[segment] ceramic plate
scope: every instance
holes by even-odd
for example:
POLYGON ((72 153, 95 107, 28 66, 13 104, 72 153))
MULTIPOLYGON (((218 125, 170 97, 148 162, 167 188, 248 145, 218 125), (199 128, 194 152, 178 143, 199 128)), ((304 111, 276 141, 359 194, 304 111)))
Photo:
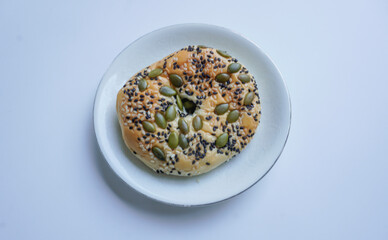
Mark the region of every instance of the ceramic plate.
POLYGON ((288 136, 290 125, 291 109, 289 97, 285 84, 278 70, 267 55, 255 44, 238 34, 222 27, 203 24, 181 24, 160 29, 147 34, 132 43, 117 56, 102 78, 96 94, 94 109, 94 123, 97 140, 103 155, 111 167, 123 181, 139 192, 155 200, 170 204, 182 206, 195 206, 215 203, 233 197, 247 189, 260 180, 271 168, 279 157, 285 145, 288 136), (128 150, 123 141, 115 109, 116 97, 118 91, 130 77, 143 68, 188 45, 195 45, 200 44, 226 50, 244 64, 255 77, 261 99, 262 109, 261 121, 253 139, 239 155, 209 173, 189 178, 163 175, 155 173, 147 167, 128 150))

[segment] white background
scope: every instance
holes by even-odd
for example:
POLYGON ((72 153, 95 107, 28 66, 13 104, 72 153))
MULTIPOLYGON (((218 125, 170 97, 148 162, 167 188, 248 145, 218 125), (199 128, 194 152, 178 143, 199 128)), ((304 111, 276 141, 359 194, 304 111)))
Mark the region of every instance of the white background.
POLYGON ((216 239, 348 239, 388 239, 388 82, 388 2, 384 0, 346 1, 190 1, 186 3, 182 1, 30 1, 0 0, 0 239, 216 239), (229 28, 242 34, 257 43, 275 61, 288 85, 293 107, 293 118, 289 140, 279 161, 264 179, 242 195, 219 204, 200 208, 178 208, 164 205, 145 198, 127 187, 109 168, 98 150, 93 128, 92 113, 94 95, 101 77, 115 56, 132 41, 153 30, 169 25, 187 22, 211 23, 229 28))

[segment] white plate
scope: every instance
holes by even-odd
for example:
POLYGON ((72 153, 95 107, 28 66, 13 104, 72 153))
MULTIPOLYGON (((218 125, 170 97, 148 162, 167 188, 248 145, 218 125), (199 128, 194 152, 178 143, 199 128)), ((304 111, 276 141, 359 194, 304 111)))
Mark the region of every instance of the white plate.
POLYGON ((145 35, 131 44, 119 54, 108 69, 101 81, 96 94, 94 109, 94 121, 96 136, 102 153, 111 167, 127 184, 141 193, 155 200, 174 205, 185 206, 203 205, 218 202, 233 197, 247 189, 257 182, 269 171, 281 154, 288 136, 290 125, 291 109, 289 97, 286 87, 279 72, 268 56, 264 53, 253 43, 240 35, 221 27, 203 24, 181 24, 160 29, 145 35), (200 44, 226 50, 244 64, 256 78, 262 105, 262 115, 261 122, 253 139, 242 152, 230 161, 222 165, 209 173, 190 178, 169 176, 157 174, 149 169, 128 150, 123 141, 115 109, 116 95, 119 90, 130 77, 143 68, 186 46, 200 44))

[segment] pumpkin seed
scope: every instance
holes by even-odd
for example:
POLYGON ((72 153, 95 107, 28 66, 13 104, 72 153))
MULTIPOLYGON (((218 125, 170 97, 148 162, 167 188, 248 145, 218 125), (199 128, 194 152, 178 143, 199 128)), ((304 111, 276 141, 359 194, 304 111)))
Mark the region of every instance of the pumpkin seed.
POLYGON ((228 103, 225 103, 217 105, 214 111, 217 115, 221 115, 227 112, 229 108, 229 104, 228 103))
POLYGON ((226 52, 227 51, 222 50, 216 50, 218 54, 226 58, 230 58, 232 56, 230 55, 226 52))
POLYGON ((202 48, 209 48, 207 46, 203 45, 197 45, 197 47, 202 48))
POLYGON ((178 134, 176 132, 172 132, 169 137, 168 140, 168 145, 169 145, 171 149, 175 149, 178 145, 179 141, 178 138, 178 134))
POLYGON ((176 87, 181 87, 183 85, 183 81, 181 77, 179 75, 175 74, 171 74, 170 73, 169 78, 172 84, 176 87))
POLYGON ((176 95, 176 102, 178 107, 182 112, 183 108, 183 104, 181 99, 179 95, 176 95))
POLYGON ((171 105, 167 108, 165 115, 165 117, 168 122, 173 121, 176 117, 176 111, 175 106, 171 105))
POLYGON ((193 122, 192 123, 195 130, 196 131, 200 130, 201 128, 202 130, 203 125, 202 120, 198 115, 193 118, 193 122))
POLYGON ((228 140, 228 134, 226 133, 224 133, 220 135, 217 139, 215 145, 216 143, 216 146, 220 148, 225 146, 227 144, 228 140))
POLYGON ((188 145, 188 141, 184 134, 180 133, 182 134, 179 134, 179 146, 183 149, 187 148, 189 144, 188 145))
POLYGON ((229 74, 225 73, 221 73, 217 75, 215 79, 216 79, 217 82, 223 83, 227 82, 230 78, 229 74))
POLYGON ((156 68, 158 69, 152 69, 154 70, 150 71, 148 76, 151 78, 153 78, 159 76, 161 73, 162 75, 163 70, 160 68, 156 68))
POLYGON ((246 105, 250 105, 252 103, 254 96, 255 96, 253 92, 248 92, 250 93, 247 93, 244 99, 243 104, 246 105))
POLYGON ((241 68, 241 64, 237 63, 232 63, 228 66, 227 71, 230 73, 234 73, 238 72, 241 68))
POLYGON ((185 120, 181 118, 180 120, 179 118, 178 125, 180 130, 183 134, 187 134, 189 131, 189 126, 185 120))
POLYGON ((240 74, 238 77, 238 78, 241 82, 246 83, 250 82, 251 78, 250 79, 249 75, 245 74, 240 74))
POLYGON ((167 123, 165 118, 162 113, 157 112, 155 115, 155 121, 157 125, 161 128, 165 129, 167 127, 167 123))
POLYGON ((237 110, 233 110, 230 112, 229 113, 227 117, 227 121, 230 123, 236 122, 238 119, 240 115, 240 112, 237 110))
POLYGON ((165 161, 165 153, 158 147, 154 146, 152 149, 152 151, 156 158, 157 157, 159 160, 164 161, 165 161))
POLYGON ((138 83, 139 91, 143 92, 144 91, 147 89, 148 85, 147 81, 144 79, 140 79, 138 83))
POLYGON ((148 121, 143 121, 142 124, 145 131, 153 133, 154 131, 155 133, 155 128, 154 124, 148 121))
POLYGON ((189 101, 187 101, 183 103, 183 105, 187 111, 191 111, 195 109, 196 107, 196 106, 193 102, 189 101))
POLYGON ((169 97, 173 96, 177 94, 176 90, 168 86, 162 86, 159 90, 160 93, 165 96, 169 96, 169 97))

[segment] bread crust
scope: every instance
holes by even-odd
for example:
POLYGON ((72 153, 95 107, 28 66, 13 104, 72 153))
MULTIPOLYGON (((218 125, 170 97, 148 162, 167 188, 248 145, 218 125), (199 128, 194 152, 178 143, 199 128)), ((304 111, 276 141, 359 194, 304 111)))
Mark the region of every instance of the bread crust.
POLYGON ((116 105, 118 118, 121 127, 123 139, 127 147, 145 164, 158 173, 182 176, 194 176, 210 171, 242 151, 253 137, 260 121, 261 108, 259 95, 255 79, 243 65, 237 73, 229 73, 230 79, 225 83, 220 83, 215 80, 216 76, 221 73, 227 73, 228 65, 239 61, 233 57, 228 58, 221 56, 216 49, 193 46, 188 46, 143 69, 130 78, 118 92, 116 105), (190 131, 185 135, 190 145, 184 149, 179 146, 172 150, 168 144, 168 137, 171 132, 181 133, 178 127, 178 118, 183 118, 188 124, 190 131), (194 114, 189 114, 184 110, 177 108, 176 97, 169 97, 161 95, 159 91, 162 86, 168 86, 175 89, 181 98, 192 101, 197 106, 194 114), (155 122, 155 112, 164 114, 168 105, 173 105, 177 112, 177 116, 174 120, 169 122, 166 129, 160 128, 155 122), (182 77, 184 84, 180 87, 175 87, 169 79, 169 75, 174 73, 182 77), (228 133, 228 143, 223 147, 217 147, 215 143, 218 137, 224 132, 228 133), (227 123, 227 117, 229 112, 235 109, 239 111, 240 115, 237 121, 233 123, 227 123), (229 103, 229 110, 224 114, 218 116, 215 112, 215 107, 223 103, 229 103), (192 124, 194 116, 200 116, 204 125, 201 130, 195 131, 192 124), (156 157, 151 149, 156 146, 160 148, 165 154, 165 160, 161 160, 156 157), (142 124, 143 120, 153 123, 156 128, 155 132, 146 132, 142 124), (162 74, 153 78, 149 78, 149 71, 158 68, 163 69, 162 74), (253 92, 254 96, 252 103, 244 106, 244 98, 249 92, 253 92), (145 79, 149 85, 145 90, 140 92, 138 84, 140 79, 145 79), (244 84, 238 77, 241 73, 250 76, 250 81, 244 84))

